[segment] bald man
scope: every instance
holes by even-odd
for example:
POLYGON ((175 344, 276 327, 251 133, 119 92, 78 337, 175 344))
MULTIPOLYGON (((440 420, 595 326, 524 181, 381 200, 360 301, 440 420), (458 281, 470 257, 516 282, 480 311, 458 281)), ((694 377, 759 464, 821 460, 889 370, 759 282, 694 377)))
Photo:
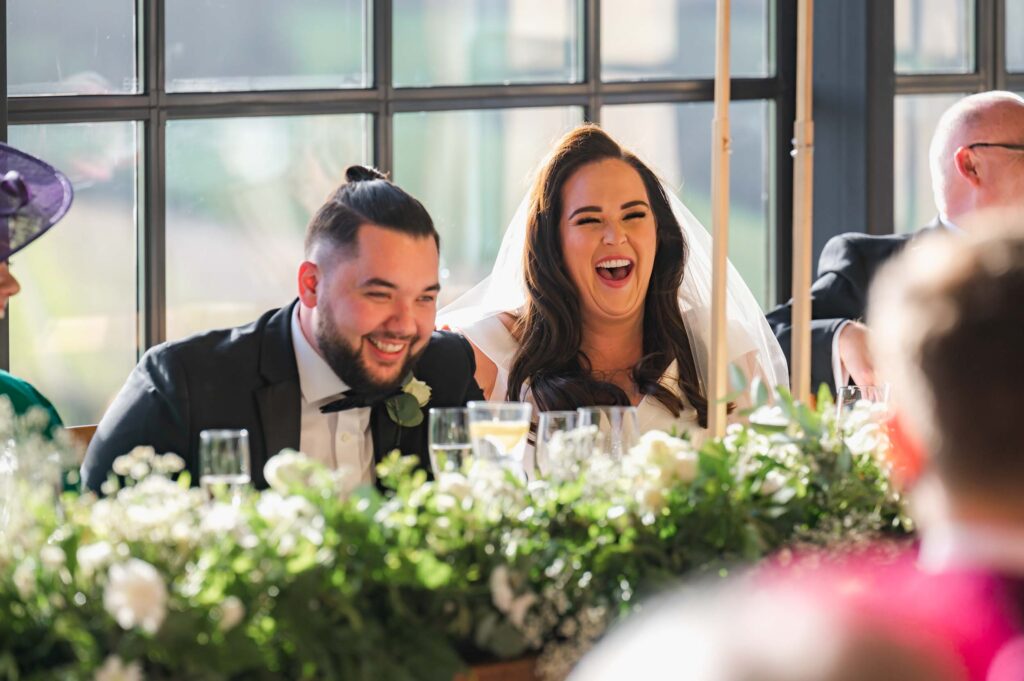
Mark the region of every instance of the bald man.
MULTIPOLYGON (((935 131, 930 148, 930 166, 934 198, 939 214, 931 224, 912 234, 874 236, 851 232, 833 237, 823 249, 818 266, 818 276, 812 286, 812 390, 824 383, 835 388, 849 384, 871 385, 876 382, 874 364, 868 348, 868 327, 861 321, 866 315, 868 289, 877 269, 919 235, 938 230, 959 231, 965 217, 976 210, 1024 206, 1024 99, 1013 93, 994 91, 964 97, 944 113, 935 131)), ((788 358, 791 347, 791 300, 770 312, 767 317, 788 358)))

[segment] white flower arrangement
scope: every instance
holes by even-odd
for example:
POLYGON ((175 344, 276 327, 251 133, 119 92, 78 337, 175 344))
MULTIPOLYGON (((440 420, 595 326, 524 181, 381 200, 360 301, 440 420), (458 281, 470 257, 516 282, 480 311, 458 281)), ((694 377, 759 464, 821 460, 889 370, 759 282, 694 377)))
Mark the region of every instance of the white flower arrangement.
POLYGON ((460 650, 503 658, 535 654, 542 679, 561 678, 650 583, 664 583, 667 565, 680 574, 756 558, 809 536, 825 543, 848 535, 907 528, 900 500, 877 457, 888 447, 880 415, 857 412, 838 425, 828 404, 813 412, 790 401, 763 423, 731 426, 725 438, 700 444, 658 432, 647 433, 620 461, 595 453, 593 430, 559 435, 548 475, 529 482, 500 467, 479 462, 429 481, 413 457, 391 456, 378 467, 379 478, 392 492, 385 496, 371 486, 347 489, 351 476, 331 471, 295 451, 273 456, 264 471, 271 490, 245 492, 228 504, 191 487, 181 459, 138 448, 116 462, 127 483, 104 498, 70 494, 58 499, 54 486, 27 485, 29 470, 17 469, 18 504, 11 504, 0 550, 0 658, 13 661, 22 677, 140 681, 148 672, 159 678, 185 678, 204 660, 217 660, 210 676, 229 678, 305 678, 327 669, 346 670, 345 678, 369 679, 416 675, 431 681, 449 681, 461 667, 460 650), (388 642, 358 646, 309 646, 318 639, 388 642), (26 645, 39 651, 20 657, 26 645))

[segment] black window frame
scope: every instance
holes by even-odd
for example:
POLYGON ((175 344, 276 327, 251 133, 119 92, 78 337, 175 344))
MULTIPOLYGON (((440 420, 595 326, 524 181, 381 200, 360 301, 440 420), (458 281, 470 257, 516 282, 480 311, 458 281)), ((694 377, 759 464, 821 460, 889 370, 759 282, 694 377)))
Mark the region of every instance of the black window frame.
MULTIPOLYGON (((195 93, 167 93, 164 89, 164 0, 136 0, 139 70, 144 86, 140 94, 7 97, 7 49, 0 51, 0 138, 6 142, 8 125, 57 123, 130 121, 140 123, 139 211, 136 217, 137 262, 137 355, 166 339, 166 210, 165 153, 167 121, 184 119, 358 113, 369 114, 373 122, 373 163, 386 172, 393 170, 393 115, 408 112, 580 105, 586 121, 600 122, 601 107, 606 104, 711 102, 715 93, 713 79, 659 80, 628 82, 600 81, 600 0, 582 0, 582 77, 579 83, 451 86, 395 88, 392 77, 392 0, 372 0, 372 85, 362 89, 195 93)), ((791 264, 792 161, 789 152, 795 108, 796 0, 775 0, 771 40, 775 65, 775 75, 762 78, 733 78, 731 85, 732 99, 769 101, 775 103, 775 129, 771 131, 775 157, 771 161, 776 241, 773 245, 775 299, 784 300, 789 297, 791 264)), ((0 320, 0 367, 10 368, 9 320, 0 320)), ((7 27, 7 0, 0 0, 0 25, 7 27)))

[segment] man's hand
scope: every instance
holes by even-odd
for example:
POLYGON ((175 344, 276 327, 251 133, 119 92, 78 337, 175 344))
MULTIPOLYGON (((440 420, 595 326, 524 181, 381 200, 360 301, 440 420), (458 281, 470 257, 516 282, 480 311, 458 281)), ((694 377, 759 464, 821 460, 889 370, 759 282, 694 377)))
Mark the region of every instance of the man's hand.
POLYGON ((868 345, 868 327, 860 322, 850 322, 843 327, 838 342, 838 350, 843 367, 850 375, 855 384, 861 386, 875 385, 875 371, 868 345))

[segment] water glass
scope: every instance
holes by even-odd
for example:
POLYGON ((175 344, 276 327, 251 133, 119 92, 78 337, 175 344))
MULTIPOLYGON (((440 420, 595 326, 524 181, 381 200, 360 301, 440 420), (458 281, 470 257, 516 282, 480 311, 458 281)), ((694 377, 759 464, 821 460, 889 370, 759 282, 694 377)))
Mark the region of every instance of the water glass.
POLYGON ((467 406, 469 418, 469 431, 474 456, 481 461, 494 462, 525 478, 524 461, 532 411, 532 407, 529 403, 506 402, 469 402, 467 406))
POLYGON ((552 411, 540 413, 539 417, 534 450, 535 465, 541 475, 548 475, 552 469, 553 459, 558 456, 557 445, 552 452, 553 439, 560 433, 564 434, 577 428, 578 422, 578 413, 574 411, 552 411))
POLYGON ((864 401, 884 405, 888 404, 890 388, 888 382, 879 385, 859 386, 855 385, 841 387, 837 393, 836 404, 836 410, 837 420, 841 420, 859 402, 864 401))
POLYGON ((200 474, 200 486, 210 497, 217 496, 226 491, 234 502, 238 500, 241 492, 250 482, 250 455, 248 433, 246 429, 208 429, 200 432, 199 462, 200 474))
POLYGON ((582 407, 577 410, 579 427, 596 426, 599 434, 598 441, 598 448, 615 460, 620 460, 639 440, 639 430, 637 408, 630 406, 598 406, 594 407, 582 407))
POLYGON ((461 407, 453 408, 430 408, 429 413, 428 445, 431 464, 435 479, 443 472, 459 471, 463 468, 472 452, 472 445, 469 433, 468 409, 461 407))

